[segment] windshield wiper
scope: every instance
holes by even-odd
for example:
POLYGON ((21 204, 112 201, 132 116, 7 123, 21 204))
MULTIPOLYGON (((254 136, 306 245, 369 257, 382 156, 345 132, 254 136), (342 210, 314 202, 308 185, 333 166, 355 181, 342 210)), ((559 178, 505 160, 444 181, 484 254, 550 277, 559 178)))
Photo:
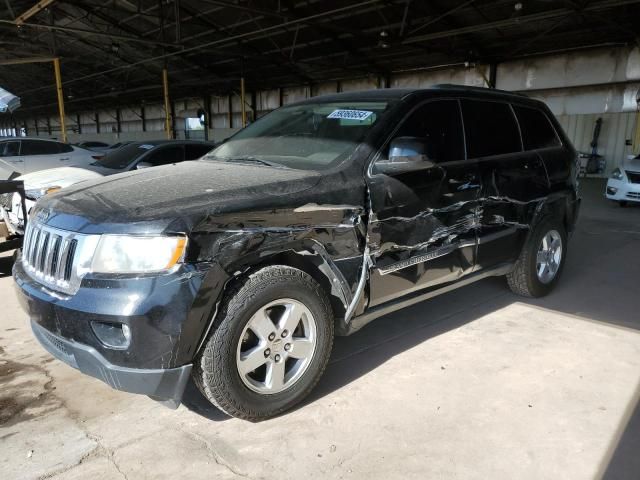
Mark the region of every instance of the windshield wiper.
POLYGON ((247 162, 258 163, 263 165, 272 167, 277 168, 289 168, 279 163, 269 161, 255 157, 251 156, 240 156, 238 157, 212 157, 214 158, 229 162, 247 162))

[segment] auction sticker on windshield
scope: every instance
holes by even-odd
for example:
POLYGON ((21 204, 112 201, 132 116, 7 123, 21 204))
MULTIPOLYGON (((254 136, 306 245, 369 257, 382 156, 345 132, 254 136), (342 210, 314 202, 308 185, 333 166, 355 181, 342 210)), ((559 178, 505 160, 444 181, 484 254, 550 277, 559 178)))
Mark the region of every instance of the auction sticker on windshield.
POLYGON ((336 119, 361 120, 365 120, 374 113, 370 111, 352 110, 348 110, 338 109, 329 114, 327 118, 336 119))

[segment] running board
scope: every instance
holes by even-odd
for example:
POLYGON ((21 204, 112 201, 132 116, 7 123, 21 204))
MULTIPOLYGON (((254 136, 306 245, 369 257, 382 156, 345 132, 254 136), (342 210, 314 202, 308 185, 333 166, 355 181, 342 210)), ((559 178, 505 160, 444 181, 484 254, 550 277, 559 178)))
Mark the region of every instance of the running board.
POLYGON ((380 317, 454 290, 471 284, 475 282, 489 277, 505 275, 513 270, 514 263, 505 263, 494 268, 477 272, 464 277, 461 279, 438 288, 425 292, 419 292, 411 296, 405 297, 371 308, 361 315, 353 318, 343 330, 336 333, 339 335, 349 335, 357 331, 372 321, 380 317))

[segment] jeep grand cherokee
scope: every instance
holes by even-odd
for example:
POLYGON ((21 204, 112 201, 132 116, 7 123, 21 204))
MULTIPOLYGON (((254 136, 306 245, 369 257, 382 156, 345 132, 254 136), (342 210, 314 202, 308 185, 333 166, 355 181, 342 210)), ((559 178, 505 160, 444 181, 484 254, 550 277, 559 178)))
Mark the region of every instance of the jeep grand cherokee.
POLYGON ((177 407, 190 376, 213 404, 232 416, 255 420, 277 415, 301 401, 317 383, 329 359, 334 335, 352 333, 377 317, 489 276, 504 275, 514 293, 537 297, 549 293, 559 280, 579 205, 576 184, 576 153, 546 105, 527 97, 494 90, 441 86, 419 90, 386 89, 319 97, 277 109, 235 135, 199 161, 125 173, 75 186, 44 198, 32 212, 23 248, 14 265, 14 279, 36 337, 53 356, 117 389, 146 395, 177 407))

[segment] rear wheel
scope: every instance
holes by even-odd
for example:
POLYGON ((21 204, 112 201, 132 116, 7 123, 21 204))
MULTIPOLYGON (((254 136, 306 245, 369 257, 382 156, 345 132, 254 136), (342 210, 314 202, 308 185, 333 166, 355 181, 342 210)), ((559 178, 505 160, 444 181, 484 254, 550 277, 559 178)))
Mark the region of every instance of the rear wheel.
POLYGON ((513 292, 528 297, 540 297, 549 293, 555 286, 558 281, 564 265, 567 247, 567 240, 566 233, 561 221, 549 217, 539 223, 529 237, 514 268, 507 276, 508 284, 513 292))
POLYGON ((270 266, 257 271, 229 292, 215 321, 214 328, 200 356, 195 363, 194 379, 203 394, 215 405, 229 415, 250 420, 266 419, 287 410, 302 400, 315 386, 328 362, 333 340, 333 320, 328 300, 321 288, 312 277, 298 269, 282 266, 270 266))

